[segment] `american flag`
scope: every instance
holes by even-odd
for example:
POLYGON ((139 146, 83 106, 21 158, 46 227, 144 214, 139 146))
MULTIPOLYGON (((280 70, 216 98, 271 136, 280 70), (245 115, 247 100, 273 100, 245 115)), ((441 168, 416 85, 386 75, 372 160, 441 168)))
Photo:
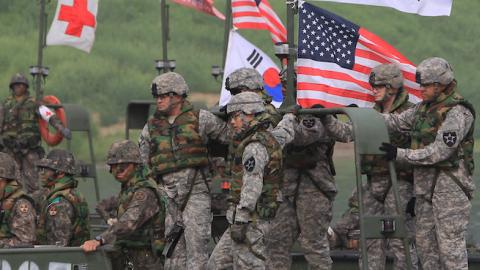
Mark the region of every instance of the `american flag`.
POLYGON ((280 19, 272 8, 267 0, 232 0, 232 14, 234 26, 240 29, 261 29, 270 31, 273 43, 283 42, 287 42, 287 31, 280 19))
POLYGON ((299 23, 297 75, 297 101, 303 107, 310 107, 315 104, 321 104, 326 107, 338 107, 356 103, 360 107, 372 107, 374 100, 368 80, 371 69, 376 66, 385 63, 397 63, 402 71, 404 78, 404 88, 409 92, 411 101, 416 102, 420 101, 419 85, 415 82, 415 73, 416 67, 405 57, 389 44, 367 30, 343 18, 325 10, 304 2, 300 4, 299 17, 299 23))

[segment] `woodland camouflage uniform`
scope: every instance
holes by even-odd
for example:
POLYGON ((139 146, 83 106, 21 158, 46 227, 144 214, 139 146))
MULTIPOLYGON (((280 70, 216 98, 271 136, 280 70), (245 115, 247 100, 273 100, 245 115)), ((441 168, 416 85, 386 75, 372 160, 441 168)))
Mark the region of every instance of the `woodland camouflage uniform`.
POLYGON ((163 261, 161 257, 165 242, 164 240, 165 228, 165 201, 157 189, 157 186, 154 180, 147 177, 149 173, 147 168, 143 166, 138 147, 135 143, 126 140, 113 143, 108 153, 107 162, 108 165, 133 163, 136 167, 134 175, 126 182, 122 184, 120 192, 116 200, 117 204, 116 210, 116 221, 104 232, 97 237, 101 240, 102 244, 113 244, 119 252, 119 257, 115 259, 120 265, 116 267, 128 269, 163 269, 163 261))
POLYGON ((88 205, 83 195, 76 189, 78 182, 73 176, 75 172, 75 163, 73 155, 66 150, 54 149, 46 157, 37 162, 38 168, 49 168, 59 173, 62 172, 66 175, 62 177, 48 180, 43 185, 48 189, 45 198, 40 207, 41 211, 39 216, 37 232, 37 239, 40 244, 56 245, 63 246, 80 246, 82 243, 90 238, 89 227, 89 214, 88 205))
POLYGON ((17 181, 18 175, 15 162, 11 157, 4 153, 0 152, 0 178, 7 179, 7 184, 2 192, 2 196, 0 199, 0 205, 1 209, 0 216, 0 248, 8 248, 34 245, 33 244, 35 240, 36 214, 34 209, 32 200, 22 189, 21 184, 17 181))

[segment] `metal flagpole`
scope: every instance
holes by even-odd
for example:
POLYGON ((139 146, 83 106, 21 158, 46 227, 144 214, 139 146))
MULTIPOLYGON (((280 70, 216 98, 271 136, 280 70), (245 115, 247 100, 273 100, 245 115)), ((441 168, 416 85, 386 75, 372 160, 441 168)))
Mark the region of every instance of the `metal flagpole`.
POLYGON ((46 21, 45 4, 45 0, 40 0, 39 23, 38 49, 37 54, 37 67, 31 67, 30 72, 34 78, 35 82, 34 84, 36 97, 37 102, 43 98, 43 93, 42 80, 48 73, 44 74, 45 72, 43 68, 43 49, 45 46, 45 29, 46 21))
POLYGON ((294 22, 295 18, 294 18, 297 7, 297 0, 286 0, 287 14, 287 37, 289 50, 288 51, 287 76, 287 91, 285 99, 281 107, 284 108, 296 104, 296 86, 294 80, 294 66, 296 59, 296 53, 295 36, 294 29, 295 31, 294 22))

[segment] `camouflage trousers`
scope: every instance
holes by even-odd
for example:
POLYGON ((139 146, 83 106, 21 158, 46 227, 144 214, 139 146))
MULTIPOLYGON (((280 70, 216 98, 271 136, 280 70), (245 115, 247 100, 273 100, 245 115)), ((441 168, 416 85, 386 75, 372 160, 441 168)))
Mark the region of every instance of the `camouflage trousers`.
POLYGON ((422 264, 422 270, 468 269, 468 259, 466 247, 466 235, 470 213, 471 203, 462 191, 455 192, 433 193, 432 203, 423 196, 417 196, 415 211, 416 211, 416 239, 420 260, 422 264))
POLYGON ((268 256, 266 261, 267 269, 275 270, 280 269, 290 269, 292 261, 291 260, 290 251, 297 238, 311 269, 331 269, 332 263, 330 256, 329 243, 327 235, 328 227, 332 219, 332 202, 321 192, 315 189, 306 191, 302 190, 302 184, 297 193, 296 201, 292 198, 287 198, 281 203, 269 230, 270 232, 267 238, 267 252, 268 256))
MULTIPOLYGON (((389 187, 389 176, 375 176, 369 185, 364 185, 363 200, 365 215, 375 216, 386 215, 393 215, 397 214, 393 189, 389 187), (384 195, 384 199, 383 203, 381 200, 384 195)), ((386 268, 386 250, 390 251, 394 259, 393 269, 407 269, 406 258, 403 243, 401 239, 371 239, 366 241, 368 261, 368 268, 374 270, 382 270, 386 268)), ((414 218, 404 213, 408 202, 412 196, 413 192, 413 184, 402 180, 398 182, 398 190, 400 199, 400 203, 399 207, 406 217, 406 226, 408 237, 409 246, 412 263, 412 269, 418 269, 418 260, 414 243, 415 227, 414 218)), ((361 253, 359 263, 361 269, 362 263, 361 253)))
POLYGON ((162 259, 153 254, 153 252, 149 249, 131 249, 127 250, 117 251, 112 254, 112 269, 137 270, 148 270, 152 269, 163 270, 163 264, 162 259))
POLYGON ((36 163, 44 156, 44 152, 42 148, 38 147, 39 148, 24 150, 26 151, 25 155, 20 153, 16 154, 12 151, 8 150, 6 151, 10 156, 14 158, 18 166, 20 173, 20 177, 23 188, 27 193, 27 194, 31 194, 39 189, 39 181, 38 172, 36 167, 36 163))
MULTIPOLYGON (((212 219, 210 194, 206 191, 197 192, 194 190, 191 194, 187 204, 182 214, 184 228, 184 232, 175 249, 171 257, 165 260, 165 270, 197 269, 201 270, 206 268, 208 257, 208 244, 211 237, 211 225, 212 219)), ((165 225, 167 234, 174 225, 174 216, 173 218, 167 210, 165 225)))
POLYGON ((215 247, 208 262, 207 270, 230 269, 238 270, 241 269, 252 269, 261 270, 265 269, 266 246, 265 241, 265 235, 267 235, 270 225, 268 221, 258 220, 249 224, 246 234, 246 243, 237 243, 231 239, 229 228, 225 231, 220 240, 215 247))

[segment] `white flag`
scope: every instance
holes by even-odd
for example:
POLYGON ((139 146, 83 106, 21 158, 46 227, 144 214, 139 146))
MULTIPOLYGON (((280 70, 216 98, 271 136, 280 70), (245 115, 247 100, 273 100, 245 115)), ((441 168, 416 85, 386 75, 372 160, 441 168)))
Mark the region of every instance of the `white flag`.
POLYGON ((262 51, 245 39, 238 33, 233 30, 230 33, 226 60, 222 85, 220 100, 220 106, 226 105, 229 101, 231 96, 229 91, 225 89, 225 80, 231 73, 238 69, 243 67, 256 69, 263 77, 265 91, 272 97, 272 103, 275 107, 279 107, 283 100, 279 75, 279 69, 271 59, 262 51))
POLYGON ((47 36, 46 43, 48 45, 64 45, 71 46, 89 53, 92 47, 95 38, 96 18, 98 7, 98 0, 58 0, 56 12, 53 22, 47 36))
POLYGON ((316 0, 319 1, 323 1, 336 2, 356 4, 369 5, 389 7, 396 9, 403 12, 410 13, 415 13, 424 16, 450 16, 453 0, 316 0))

